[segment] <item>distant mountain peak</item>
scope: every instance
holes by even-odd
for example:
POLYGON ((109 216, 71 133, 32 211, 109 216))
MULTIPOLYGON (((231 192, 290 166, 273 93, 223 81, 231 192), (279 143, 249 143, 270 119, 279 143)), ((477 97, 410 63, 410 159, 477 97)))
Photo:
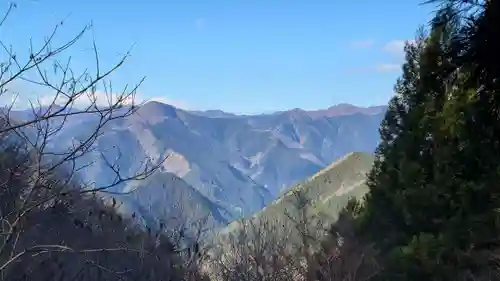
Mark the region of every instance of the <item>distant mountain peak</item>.
POLYGON ((201 110, 191 111, 189 112, 200 116, 216 118, 233 117, 238 116, 235 114, 226 112, 222 110, 218 109, 211 109, 207 110, 201 110))
POLYGON ((281 111, 281 115, 284 115, 293 118, 298 118, 305 117, 309 118, 310 117, 308 111, 304 110, 300 108, 294 108, 294 109, 282 112, 281 111))
POLYGON ((357 106, 347 103, 339 103, 341 104, 333 105, 326 109, 321 110, 309 111, 310 116, 314 118, 319 117, 328 117, 348 115, 357 114, 374 115, 382 113, 386 110, 387 106, 377 106, 361 107, 357 106))
POLYGON ((163 108, 176 109, 178 109, 172 105, 165 103, 157 101, 149 101, 145 103, 140 107, 155 108, 155 107, 159 108, 163 108))
POLYGON ((336 107, 359 107, 349 103, 340 103, 335 105, 334 105, 329 108, 336 107))
POLYGON ((173 117, 177 116, 177 111, 180 110, 171 105, 156 101, 149 101, 144 104, 138 109, 137 114, 143 117, 154 116, 162 116, 173 117))

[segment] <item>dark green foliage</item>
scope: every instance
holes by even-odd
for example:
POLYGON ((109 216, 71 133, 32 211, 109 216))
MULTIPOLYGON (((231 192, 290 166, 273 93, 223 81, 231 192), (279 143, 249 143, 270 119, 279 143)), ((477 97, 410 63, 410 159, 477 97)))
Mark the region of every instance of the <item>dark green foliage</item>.
POLYGON ((378 251, 377 259, 383 268, 375 277, 376 280, 500 280, 497 267, 500 231, 500 189, 498 185, 500 181, 500 115, 499 83, 500 79, 498 45, 500 32, 499 11, 499 1, 490 1, 485 6, 475 6, 474 14, 458 11, 456 6, 446 5, 435 17, 428 36, 421 31, 414 44, 406 45, 406 61, 403 67, 403 73, 395 88, 397 94, 391 101, 380 130, 382 141, 377 151, 375 164, 369 176, 370 191, 360 214, 356 221, 356 231, 365 243, 373 243, 378 251))

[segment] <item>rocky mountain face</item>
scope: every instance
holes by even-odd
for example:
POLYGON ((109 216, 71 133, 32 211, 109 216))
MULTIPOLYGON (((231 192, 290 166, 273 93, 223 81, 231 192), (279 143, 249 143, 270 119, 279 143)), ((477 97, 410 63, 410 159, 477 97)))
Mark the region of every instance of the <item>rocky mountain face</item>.
MULTIPOLYGON (((101 159, 102 154, 114 159, 122 171, 132 173, 138 170, 143 159, 150 157, 155 160, 167 158, 159 170, 146 181, 115 186, 113 192, 128 192, 122 196, 123 209, 129 212, 137 212, 147 221, 167 213, 174 213, 183 219, 207 215, 214 225, 224 225, 240 217, 249 215, 257 211, 286 191, 291 186, 321 170, 340 157, 352 151, 372 153, 379 141, 378 128, 385 112, 385 107, 361 108, 342 105, 322 111, 306 111, 298 109, 270 114, 243 116, 218 111, 196 112, 185 111, 160 102, 149 102, 140 107, 137 112, 127 118, 114 121, 105 127, 105 134, 99 137, 92 152, 79 160, 79 165, 94 163, 81 174, 81 178, 103 184, 113 180, 114 175, 101 159)), ((64 147, 90 134, 96 119, 80 119, 69 122, 67 127, 52 140, 52 146, 64 147)))

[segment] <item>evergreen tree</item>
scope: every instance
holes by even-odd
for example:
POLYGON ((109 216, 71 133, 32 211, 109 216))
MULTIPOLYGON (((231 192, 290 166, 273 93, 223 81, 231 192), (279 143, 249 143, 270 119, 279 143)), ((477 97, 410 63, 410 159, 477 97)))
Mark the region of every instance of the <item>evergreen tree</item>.
POLYGON ((446 24, 434 24, 428 37, 421 32, 415 43, 406 45, 406 62, 403 67, 403 74, 396 84, 396 96, 391 100, 387 114, 381 126, 382 142, 378 148, 374 167, 369 176, 370 192, 367 196, 363 212, 359 220, 359 232, 369 241, 375 242, 380 254, 380 260, 384 269, 378 277, 382 280, 456 280, 456 272, 453 262, 448 259, 449 250, 453 251, 455 244, 442 241, 442 236, 448 226, 447 221, 455 214, 453 187, 437 168, 446 166, 439 166, 438 153, 446 143, 446 135, 441 131, 442 115, 450 89, 449 78, 454 68, 446 53, 456 26, 453 21, 446 24))
POLYGON ((375 165, 369 176, 370 191, 358 221, 358 232, 366 241, 375 243, 383 269, 376 279, 381 280, 500 280, 496 263, 500 242, 500 187, 500 97, 499 93, 500 75, 499 45, 500 25, 500 1, 467 1, 449 0, 434 20, 429 36, 420 35, 415 44, 406 46, 406 62, 403 67, 403 74, 396 84, 396 95, 390 102, 388 111, 380 129, 382 141, 377 151, 375 165))

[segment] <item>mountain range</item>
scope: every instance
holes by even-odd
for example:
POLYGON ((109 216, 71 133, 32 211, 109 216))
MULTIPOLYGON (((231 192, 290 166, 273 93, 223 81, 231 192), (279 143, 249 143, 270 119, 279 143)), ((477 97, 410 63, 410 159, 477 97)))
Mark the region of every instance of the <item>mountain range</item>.
MULTIPOLYGON (((82 166, 93 163, 80 174, 82 179, 104 185, 114 180, 114 175, 102 158, 102 154, 114 159, 121 171, 132 173, 140 169, 141 161, 147 157, 157 160, 167 158, 159 170, 143 182, 134 182, 113 187, 112 191, 126 194, 119 196, 121 204, 120 209, 128 213, 136 213, 147 224, 157 223, 159 217, 174 216, 181 221, 194 221, 203 217, 211 226, 223 226, 239 218, 248 216, 258 211, 281 195, 287 192, 289 187, 309 177, 348 153, 353 151, 373 153, 379 141, 378 129, 387 107, 381 106, 364 108, 346 104, 336 105, 324 110, 309 111, 298 109, 258 115, 238 115, 217 110, 201 111, 188 111, 158 102, 148 102, 140 107, 135 113, 125 118, 116 120, 106 125, 104 134, 97 139, 90 153, 79 159, 77 165, 82 166)), ((51 141, 52 147, 64 148, 91 134, 97 119, 89 117, 69 119, 63 130, 51 141)), ((30 111, 19 111, 14 113, 17 118, 28 118, 30 111)))

